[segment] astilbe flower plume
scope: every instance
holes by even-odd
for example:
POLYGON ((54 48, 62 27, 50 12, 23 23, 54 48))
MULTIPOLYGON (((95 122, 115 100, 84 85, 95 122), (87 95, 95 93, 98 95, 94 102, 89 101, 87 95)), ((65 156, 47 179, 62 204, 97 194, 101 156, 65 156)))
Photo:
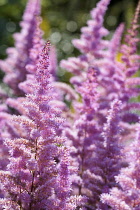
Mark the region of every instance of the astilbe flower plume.
MULTIPOLYGON (((101 142, 97 143, 97 150, 96 152, 97 154, 94 160, 95 169, 93 166, 93 173, 94 173, 99 176, 99 174, 102 178, 102 180, 100 183, 100 188, 96 191, 101 190, 102 194, 104 192, 109 192, 109 189, 113 186, 119 187, 119 186, 115 181, 115 176, 119 174, 120 170, 123 166, 124 160, 123 161, 122 148, 120 141, 121 132, 120 121, 121 121, 120 114, 121 107, 122 105, 120 101, 114 100, 111 104, 111 108, 108 113, 107 120, 107 121, 104 125, 102 134, 103 138, 103 143, 101 142)), ((98 205, 99 209, 108 209, 108 206, 103 204, 100 200, 98 205)))
POLYGON ((90 53, 96 57, 96 58, 100 58, 104 56, 103 49, 105 49, 108 43, 108 41, 101 39, 105 36, 109 34, 108 30, 103 27, 103 23, 104 19, 103 18, 107 9, 108 4, 109 6, 110 0, 103 0, 98 3, 96 8, 91 11, 91 14, 92 20, 87 21, 88 27, 83 27, 81 30, 82 34, 80 39, 79 40, 77 39, 73 40, 73 43, 75 47, 79 49, 82 53, 90 53))
POLYGON ((139 25, 138 25, 140 9, 140 1, 139 1, 137 6, 133 20, 132 20, 130 28, 129 27, 128 32, 125 37, 125 45, 124 43, 121 47, 122 58, 121 56, 124 65, 124 69, 122 70, 126 71, 126 76, 130 76, 135 74, 138 70, 140 66, 139 62, 140 58, 139 54, 138 56, 137 53, 137 47, 139 40, 138 35, 138 31, 139 25))
POLYGON ((74 74, 74 75, 83 76, 81 70, 87 70, 87 64, 88 62, 92 65, 91 63, 92 59, 95 60, 95 58, 104 58, 105 53, 104 51, 107 47, 109 43, 107 40, 103 40, 101 39, 110 33, 103 26, 104 16, 107 9, 107 7, 110 2, 110 0, 102 0, 97 4, 96 8, 91 11, 91 15, 92 19, 87 22, 88 26, 81 29, 82 34, 80 39, 74 39, 72 42, 76 48, 77 48, 81 51, 82 55, 77 58, 73 57, 74 58, 69 58, 68 61, 62 60, 60 64, 61 64, 62 68, 66 68, 66 69, 74 74))
POLYGON ((107 118, 107 122, 103 126, 103 133, 102 131, 102 127, 99 123, 97 125, 98 119, 95 114, 98 109, 98 100, 100 96, 97 90, 97 74, 96 70, 90 67, 88 71, 86 80, 82 84, 77 90, 81 94, 82 100, 82 104, 76 102, 75 109, 75 123, 68 129, 66 129, 66 133, 67 137, 71 140, 71 145, 75 147, 75 151, 71 152, 71 154, 79 168, 79 177, 74 177, 73 184, 75 194, 84 195, 87 197, 87 202, 84 206, 88 209, 94 209, 98 208, 102 209, 106 209, 107 205, 102 204, 100 201, 100 194, 104 192, 109 192, 109 190, 112 186, 116 186, 114 176, 119 174, 119 170, 121 169, 122 165, 122 161, 121 146, 119 145, 120 137, 120 130, 119 124, 121 120, 118 113, 121 109, 121 102, 116 100, 113 101, 107 118))
POLYGON ((29 61, 28 59, 29 57, 30 49, 32 48, 33 44, 32 42, 35 29, 36 29, 35 25, 36 20, 35 16, 39 16, 40 14, 40 8, 41 0, 29 0, 27 4, 27 6, 23 15, 23 19, 20 24, 21 28, 21 32, 17 33, 14 34, 15 46, 16 47, 8 48, 7 51, 8 57, 4 61, 0 60, 0 66, 1 70, 5 73, 4 79, 4 83, 5 83, 13 90, 14 94, 19 95, 24 95, 24 92, 21 91, 18 86, 20 82, 25 81, 27 72, 25 68, 29 61))
POLYGON ((97 132, 97 129, 94 122, 93 118, 97 104, 96 105, 95 99, 97 95, 96 88, 96 72, 93 68, 89 68, 87 78, 83 84, 84 85, 79 88, 79 93, 81 93, 82 97, 82 102, 84 103, 76 103, 75 106, 75 113, 74 124, 71 124, 69 128, 66 128, 65 133, 69 140, 71 141, 68 143, 76 149, 70 153, 74 159, 74 164, 78 165, 79 171, 79 177, 74 177, 73 184, 76 192, 81 195, 82 191, 83 193, 83 188, 85 188, 85 181, 84 174, 85 172, 88 168, 87 164, 88 164, 89 157, 92 157, 94 147, 92 147, 93 141, 93 132, 96 136, 97 132))
POLYGON ((32 84, 34 84, 35 77, 34 76, 36 73, 37 69, 37 65, 39 58, 39 54, 42 50, 44 42, 42 37, 43 35, 43 33, 41 29, 40 30, 40 25, 42 21, 41 17, 37 16, 39 17, 35 17, 36 21, 35 22, 35 28, 32 41, 32 48, 30 49, 29 58, 28 57, 29 62, 28 63, 25 67, 25 68, 27 72, 26 76, 26 80, 22 82, 18 85, 21 90, 26 93, 30 93, 33 92, 32 88, 32 84))
POLYGON ((121 171, 119 175, 115 177, 117 183, 119 183, 120 187, 120 189, 112 188, 108 194, 105 193, 101 195, 101 201, 109 205, 114 210, 139 210, 140 208, 140 180, 139 176, 140 170, 140 163, 139 165, 140 159, 140 131, 140 127, 138 127, 137 131, 137 135, 135 141, 129 145, 129 151, 127 151, 126 156, 127 159, 129 159, 129 166, 121 170, 121 171))
POLYGON ((140 1, 139 1, 135 14, 130 27, 125 37, 125 43, 121 45, 121 51, 120 49, 122 56, 121 55, 122 63, 117 63, 118 67, 120 68, 122 72, 121 74, 122 78, 118 79, 120 80, 118 81, 122 83, 121 87, 121 91, 119 91, 119 95, 120 99, 124 104, 126 103, 125 107, 124 108, 124 118, 123 120, 131 123, 132 122, 138 122, 138 117, 133 110, 139 110, 140 106, 140 103, 130 102, 130 99, 134 97, 138 97, 140 91, 139 87, 140 81, 139 77, 137 77, 135 73, 137 73, 139 69, 140 65, 140 57, 137 53, 137 49, 139 40, 138 35, 138 29, 139 25, 138 24, 140 9, 140 1))
POLYGON ((48 60, 49 42, 48 42, 40 55, 35 76, 34 92, 27 95, 23 103, 23 109, 25 109, 25 114, 21 116, 13 116, 13 120, 12 122, 14 129, 18 129, 19 137, 12 140, 10 139, 5 139, 5 144, 8 146, 10 155, 10 162, 7 167, 7 171, 1 171, 1 178, 3 190, 5 193, 5 198, 0 200, 1 206, 5 209, 10 209, 12 210, 21 209, 25 210, 38 209, 62 210, 75 209, 77 205, 81 205, 81 197, 70 197, 71 185, 69 170, 69 150, 65 145, 63 136, 59 136, 57 135, 59 127, 63 121, 61 117, 59 108, 53 105, 53 93, 51 85, 49 81, 50 79, 50 74, 48 70, 49 62, 48 60))

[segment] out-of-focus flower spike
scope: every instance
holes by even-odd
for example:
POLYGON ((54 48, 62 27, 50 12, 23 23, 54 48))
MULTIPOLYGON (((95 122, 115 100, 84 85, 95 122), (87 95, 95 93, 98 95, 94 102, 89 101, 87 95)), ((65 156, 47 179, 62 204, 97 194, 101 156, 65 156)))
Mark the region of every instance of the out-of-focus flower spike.
POLYGON ((98 20, 100 24, 101 25, 102 25, 104 20, 103 16, 105 15, 107 8, 110 2, 110 0, 103 0, 99 1, 99 2, 96 7, 96 8, 91 11, 91 15, 93 19, 98 19, 98 20))
POLYGON ((27 72, 25 68, 29 61, 29 57, 30 49, 32 48, 33 44, 33 38, 34 32, 36 29, 36 23, 35 25, 36 20, 35 16, 40 14, 40 6, 41 0, 29 0, 23 16, 23 19, 20 24, 21 26, 21 32, 17 33, 14 34, 15 43, 15 47, 13 48, 8 48, 7 52, 8 56, 4 61, 0 60, 0 68, 6 73, 4 78, 4 82, 9 85, 9 87, 13 90, 14 94, 19 95, 24 95, 23 91, 20 90, 18 86, 19 83, 25 81, 27 72))
MULTIPOLYGON (((93 164, 94 165, 95 163, 95 167, 93 166, 93 174, 100 176, 102 179, 102 181, 99 181, 99 185, 101 185, 100 194, 99 192, 96 188, 96 186, 92 189, 95 190, 95 196, 96 196, 100 197, 101 193, 105 192, 108 193, 111 188, 111 187, 116 186, 118 187, 115 182, 115 176, 118 175, 120 170, 122 166, 122 148, 120 144, 119 145, 120 137, 120 130, 121 132, 120 125, 120 118, 119 114, 121 109, 122 104, 119 100, 115 100, 111 103, 111 107, 108 113, 107 120, 103 127, 102 138, 103 136, 103 142, 98 141, 96 144, 97 148, 96 149, 96 155, 93 164)), ((107 205, 100 202, 96 205, 101 209, 106 209, 107 205)))
POLYGON ((37 68, 37 64, 39 59, 39 55, 42 50, 44 42, 42 38, 43 33, 41 29, 40 28, 40 24, 42 21, 42 19, 38 16, 35 17, 36 20, 35 25, 36 23, 36 28, 33 35, 33 46, 30 50, 29 57, 29 61, 25 68, 26 68, 27 72, 26 76, 26 80, 22 82, 20 82, 18 86, 23 92, 28 93, 32 93, 33 89, 34 89, 35 79, 34 75, 36 74, 37 68))
POLYGON ((92 20, 91 20, 87 22, 88 26, 81 29, 82 33, 81 37, 80 39, 76 39, 72 41, 73 45, 77 48, 83 53, 88 53, 88 52, 92 54, 96 57, 102 57, 102 50, 108 46, 108 42, 104 40, 102 40, 102 37, 106 36, 109 33, 103 26, 104 15, 110 2, 110 0, 102 0, 97 4, 96 8, 91 11, 91 14, 92 20))
POLYGON ((30 18, 32 21, 33 16, 35 16, 36 14, 36 16, 40 15, 41 9, 40 0, 28 0, 27 5, 25 9, 25 11, 23 15, 23 22, 22 20, 20 24, 22 27, 22 23, 24 23, 24 21, 28 21, 30 18))
POLYGON ((124 23, 120 24, 118 28, 116 30, 113 36, 111 42, 110 40, 109 49, 109 57, 112 61, 115 60, 117 54, 121 43, 122 35, 122 34, 124 30, 124 24, 122 24, 124 23))
POLYGON ((126 150, 125 157, 129 162, 129 166, 125 168, 121 169, 120 173, 119 175, 115 177, 116 181, 120 186, 120 188, 116 190, 116 188, 112 188, 109 193, 102 193, 101 198, 102 202, 107 204, 115 210, 121 209, 132 210, 130 209, 139 210, 140 208, 140 181, 139 176, 140 166, 139 161, 140 163, 140 126, 137 128, 135 141, 130 144, 129 148, 127 152, 126 150), (118 205, 123 204, 120 206, 118 205))
POLYGON ((30 61, 29 59, 29 64, 26 65, 26 69, 29 73, 34 74, 36 73, 36 67, 37 69, 36 65, 38 62, 39 57, 39 53, 40 53, 43 47, 44 42, 42 38, 43 32, 40 28, 40 25, 42 21, 41 17, 37 16, 35 18, 36 20, 35 25, 36 23, 35 28, 36 26, 33 36, 33 45, 31 49, 30 50, 29 57, 30 61))
POLYGON ((122 69, 126 72, 126 76, 130 77, 131 76, 137 72, 140 66, 140 56, 136 55, 137 49, 137 45, 140 39, 136 37, 138 32, 137 30, 139 26, 138 24, 138 20, 140 11, 140 2, 139 0, 134 17, 132 21, 130 29, 129 28, 128 32, 125 37, 125 44, 122 45, 121 50, 122 56, 122 60, 124 64, 124 69, 122 69))
POLYGON ((58 68, 57 61, 57 52, 55 46, 51 46, 50 53, 49 52, 50 59, 50 63, 49 70, 52 75, 52 78, 55 82, 57 79, 57 72, 58 68))

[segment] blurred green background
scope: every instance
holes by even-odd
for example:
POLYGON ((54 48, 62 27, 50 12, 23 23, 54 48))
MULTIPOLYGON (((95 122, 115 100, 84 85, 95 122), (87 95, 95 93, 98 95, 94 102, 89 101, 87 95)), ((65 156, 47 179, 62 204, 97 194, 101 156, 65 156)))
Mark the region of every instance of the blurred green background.
MULTIPOLYGON (((51 39, 52 44, 56 45, 58 53, 58 60, 71 56, 79 54, 77 50, 72 47, 71 40, 74 38, 78 38, 80 35, 80 28, 86 25, 86 21, 90 18, 89 12, 96 4, 100 0, 42 0, 42 15, 43 19, 42 28, 45 32, 44 37, 46 39, 51 39)), ((13 41, 12 34, 17 31, 20 31, 19 22, 22 18, 23 13, 26 5, 27 0, 0 0, 0 59, 6 58, 6 51, 5 51, 8 46, 13 46, 14 42, 13 41)), ((105 18, 105 27, 110 30, 111 34, 119 24, 121 22, 125 22, 127 28, 130 23, 136 7, 138 0, 112 0, 110 4, 107 12, 105 18)))

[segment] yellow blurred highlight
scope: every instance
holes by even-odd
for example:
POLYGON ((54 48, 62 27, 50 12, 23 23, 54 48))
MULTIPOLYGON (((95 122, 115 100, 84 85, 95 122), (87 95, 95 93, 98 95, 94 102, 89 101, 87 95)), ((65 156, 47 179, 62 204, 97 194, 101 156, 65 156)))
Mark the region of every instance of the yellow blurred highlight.
POLYGON ((50 26, 49 22, 45 19, 43 19, 41 25, 40 26, 44 33, 44 38, 48 38, 50 31, 50 26))
POLYGON ((122 62, 121 56, 122 58, 122 53, 119 52, 116 57, 116 61, 121 62, 122 62))

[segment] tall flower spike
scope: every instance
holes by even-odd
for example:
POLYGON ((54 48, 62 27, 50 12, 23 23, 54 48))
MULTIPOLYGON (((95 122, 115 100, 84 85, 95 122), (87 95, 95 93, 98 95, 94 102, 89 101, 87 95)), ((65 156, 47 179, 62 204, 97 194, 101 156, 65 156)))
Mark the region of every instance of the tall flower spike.
POLYGON ((25 68, 26 68, 27 71, 26 80, 21 83, 18 85, 21 90, 26 93, 31 93, 34 88, 33 85, 35 83, 35 79, 34 75, 36 74, 37 69, 37 65, 39 57, 39 54, 42 50, 44 42, 42 37, 43 33, 41 29, 40 28, 40 24, 42 21, 40 17, 34 17, 36 18, 35 25, 35 30, 33 36, 33 45, 32 49, 30 49, 29 57, 29 61, 25 68))
POLYGON ((111 103, 111 107, 108 113, 109 113, 107 117, 107 122, 104 124, 103 129, 102 135, 103 139, 100 139, 96 140, 94 144, 95 144, 96 148, 94 154, 95 152, 94 158, 93 156, 92 164, 90 168, 92 175, 90 178, 93 196, 94 205, 99 208, 103 210, 107 208, 107 205, 105 205, 99 201, 99 200, 101 193, 105 192, 109 192, 109 190, 112 186, 116 186, 115 180, 115 176, 118 175, 120 170, 122 166, 122 160, 121 147, 119 143, 120 137, 120 128, 119 124, 120 122, 120 118, 119 114, 121 107, 121 102, 116 100, 115 100, 111 103))
POLYGON ((120 189, 112 188, 108 194, 102 194, 101 197, 102 202, 103 202, 109 205, 114 210, 139 210, 140 208, 140 176, 139 178, 140 170, 140 163, 139 165, 140 159, 140 126, 139 126, 137 131, 137 135, 135 141, 129 145, 129 151, 127 151, 126 156, 126 157, 129 161, 129 167, 122 169, 119 175, 114 178, 116 178, 116 182, 122 187, 120 189))
MULTIPOLYGON (((35 24, 34 26, 35 28, 33 36, 33 46, 30 50, 28 61, 28 63, 25 67, 27 71, 26 78, 26 80, 18 84, 19 89, 25 93, 25 94, 29 94, 34 92, 34 86, 36 82, 35 81, 35 75, 37 71, 37 65, 39 58, 39 54, 42 50, 44 41, 43 41, 42 37, 43 33, 41 29, 40 30, 40 25, 41 21, 42 21, 40 17, 35 17, 35 24)), ((16 98, 8 98, 6 102, 8 106, 9 106, 17 110, 21 114, 25 114, 24 111, 22 104, 25 99, 24 97, 20 97, 16 98)))
POLYGON ((74 160, 74 164, 78 165, 79 170, 78 177, 74 176, 73 181, 74 193, 80 195, 84 195, 87 197, 87 201, 84 206, 88 208, 89 208, 90 204, 93 208, 94 202, 91 204, 90 202, 93 196, 92 195, 93 192, 87 187, 91 184, 90 180, 91 181, 88 176, 92 176, 90 172, 90 167, 92 167, 92 159, 94 155, 94 151, 95 147, 94 142, 94 137, 97 138, 97 131, 98 129, 95 124, 94 117, 95 112, 97 108, 96 100, 98 95, 96 89, 97 85, 96 80, 96 71, 93 67, 89 67, 87 77, 80 87, 77 88, 78 93, 80 93, 82 97, 82 104, 78 103, 76 103, 74 107, 76 112, 74 122, 70 129, 66 129, 66 134, 70 141, 70 145, 72 145, 75 149, 75 150, 71 152, 71 154, 74 160))
POLYGON ((87 22, 88 26, 81 29, 82 34, 80 39, 77 39, 73 40, 73 43, 75 47, 79 49, 82 53, 88 53, 88 52, 92 54, 96 57, 102 57, 102 50, 107 47, 106 46, 108 42, 104 40, 102 40, 102 37, 106 36, 109 33, 103 26, 104 15, 110 2, 110 0, 102 0, 97 4, 96 8, 91 11, 91 15, 92 19, 87 22))
POLYGON ((73 180, 73 185, 76 190, 77 188, 77 193, 81 195, 85 195, 87 198, 87 202, 84 206, 90 209, 100 208, 101 209, 105 209, 107 205, 102 204, 99 200, 102 192, 109 192, 109 190, 112 186, 116 185, 114 176, 118 174, 121 167, 121 148, 119 145, 119 140, 120 130, 119 126, 120 120, 118 113, 121 108, 121 102, 116 100, 113 101, 105 124, 103 127, 103 121, 100 125, 100 116, 98 116, 98 100, 100 100, 100 96, 97 92, 97 84, 98 72, 93 68, 89 67, 87 78, 81 85, 77 87, 76 91, 82 95, 83 104, 75 106, 77 112, 75 122, 71 128, 66 130, 66 134, 72 142, 72 144, 75 148, 75 152, 72 152, 72 155, 75 160, 75 163, 79 164, 79 178, 73 180), (104 131, 101 136, 101 133, 104 126, 104 131))
POLYGON ((12 140, 8 138, 4 141, 9 148, 10 158, 9 157, 10 162, 7 167, 7 171, 0 171, 3 190, 6 193, 5 198, 0 200, 0 205, 4 208, 15 210, 23 209, 24 210, 46 209, 53 210, 75 210, 77 206, 82 206, 83 198, 81 197, 71 197, 71 181, 69 167, 69 150, 65 143, 65 139, 62 134, 59 137, 59 129, 63 122, 60 109, 53 101, 55 97, 53 89, 51 85, 52 80, 50 72, 48 71, 49 63, 49 56, 50 44, 48 40, 39 57, 35 79, 34 91, 26 96, 23 102, 24 115, 18 116, 14 116, 11 125, 16 130, 20 137, 12 140))
POLYGON ((109 46, 109 42, 107 40, 103 40, 103 37, 107 35, 109 33, 103 26, 104 15, 110 2, 110 0, 100 0, 96 7, 91 11, 91 15, 92 19, 87 22, 88 26, 81 29, 81 38, 79 39, 74 39, 72 42, 75 47, 80 50, 83 55, 82 55, 77 58, 69 58, 67 61, 63 60, 59 63, 61 67, 66 69, 71 72, 75 75, 77 76, 78 75, 79 81, 81 82, 84 76, 84 73, 80 70, 87 71, 89 65, 92 66, 97 67, 96 60, 97 59, 105 58, 107 53, 106 50, 109 46))
POLYGON ((125 43, 127 44, 122 45, 121 54, 122 52, 122 60, 124 63, 124 71, 126 72, 126 76, 131 76, 136 72, 137 72, 140 66, 140 56, 139 56, 136 54, 137 50, 137 45, 139 41, 139 38, 137 36, 138 32, 137 30, 139 26, 138 24, 138 20, 140 11, 140 0, 136 9, 136 10, 130 29, 129 28, 128 33, 125 37, 125 43))
POLYGON ((139 41, 138 34, 138 30, 139 24, 138 26, 138 21, 140 10, 140 0, 136 9, 136 10, 132 23, 129 30, 125 37, 125 44, 122 44, 121 49, 122 56, 121 57, 122 61, 121 63, 117 62, 116 64, 118 67, 122 72, 122 80, 120 77, 119 81, 117 77, 116 78, 117 80, 122 83, 121 88, 121 90, 119 94, 120 100, 125 104, 124 113, 123 121, 128 122, 138 122, 138 115, 134 113, 136 112, 134 110, 138 109, 138 111, 140 107, 140 103, 130 102, 130 99, 134 97, 138 97, 140 92, 140 87, 139 89, 140 82, 140 78, 133 75, 139 70, 140 66, 140 55, 137 54, 137 46, 139 41))
POLYGON ((34 17, 40 15, 40 1, 42 0, 28 0, 28 3, 26 9, 24 13, 22 22, 20 23, 21 27, 21 32, 19 33, 14 34, 15 43, 15 47, 13 48, 8 48, 7 51, 8 56, 6 60, 2 61, 1 59, 0 63, 0 67, 5 73, 4 82, 9 85, 9 86, 14 92, 14 94, 21 95, 25 94, 18 88, 18 84, 26 79, 26 76, 27 72, 25 68, 26 64, 28 63, 29 53, 33 45, 32 40, 33 40, 34 30, 36 29, 35 24, 36 18, 34 17))

